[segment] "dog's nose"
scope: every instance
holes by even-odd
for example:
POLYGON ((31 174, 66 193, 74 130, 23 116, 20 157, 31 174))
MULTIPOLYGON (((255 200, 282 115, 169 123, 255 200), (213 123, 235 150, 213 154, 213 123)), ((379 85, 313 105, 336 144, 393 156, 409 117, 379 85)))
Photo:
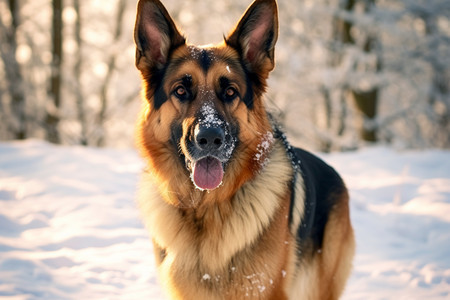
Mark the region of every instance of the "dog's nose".
POLYGON ((203 150, 217 150, 222 146, 224 142, 225 134, 223 129, 219 127, 211 127, 199 126, 197 132, 196 130, 195 139, 198 147, 203 150))

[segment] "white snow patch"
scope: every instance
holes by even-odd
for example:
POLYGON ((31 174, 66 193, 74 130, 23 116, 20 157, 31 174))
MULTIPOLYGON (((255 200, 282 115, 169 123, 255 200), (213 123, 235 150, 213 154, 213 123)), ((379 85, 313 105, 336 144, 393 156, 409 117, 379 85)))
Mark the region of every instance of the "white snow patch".
POLYGON ((202 280, 203 281, 210 280, 211 278, 211 276, 210 275, 206 273, 206 274, 203 275, 202 280))
POLYGON ((260 164, 261 169, 263 169, 269 162, 269 160, 268 155, 271 149, 274 139, 272 132, 268 131, 266 133, 261 135, 261 139, 259 144, 257 146, 256 152, 254 159, 255 160, 260 164))
POLYGON ((199 123, 203 126, 208 127, 206 128, 213 127, 217 127, 221 126, 224 122, 218 118, 216 109, 215 109, 213 104, 214 103, 206 101, 202 106, 200 110, 201 114, 201 119, 200 117, 199 123))

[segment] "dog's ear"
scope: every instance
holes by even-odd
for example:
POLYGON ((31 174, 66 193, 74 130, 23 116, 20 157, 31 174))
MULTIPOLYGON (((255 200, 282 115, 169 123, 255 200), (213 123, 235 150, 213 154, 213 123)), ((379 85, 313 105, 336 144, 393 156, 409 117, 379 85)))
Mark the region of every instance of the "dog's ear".
POLYGON ((182 34, 178 31, 177 27, 165 8, 159 0, 140 0, 137 6, 137 13, 134 33, 134 37, 136 45, 136 67, 141 70, 146 66, 161 68, 167 62, 170 52, 181 45, 185 44, 185 39, 182 34))
POLYGON ((246 65, 254 72, 270 72, 274 67, 274 51, 275 45, 278 35, 278 18, 276 0, 255 0, 249 7, 242 17, 234 30, 225 40, 226 44, 236 49, 241 55, 246 65))

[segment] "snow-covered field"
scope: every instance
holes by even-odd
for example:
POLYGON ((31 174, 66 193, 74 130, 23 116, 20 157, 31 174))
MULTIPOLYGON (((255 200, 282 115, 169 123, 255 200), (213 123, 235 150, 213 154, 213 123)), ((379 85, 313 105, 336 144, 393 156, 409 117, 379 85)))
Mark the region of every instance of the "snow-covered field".
MULTIPOLYGON (((35 140, 21 142, 0 143, 0 299, 164 299, 157 282, 150 241, 140 221, 134 202, 135 189, 142 164, 135 151, 56 146, 35 140)), ((357 252, 354 264, 354 270, 343 299, 450 299, 450 152, 433 150, 421 152, 397 152, 387 148, 378 147, 364 149, 357 152, 320 155, 343 175, 350 189, 352 198, 352 218, 357 238, 357 252)))

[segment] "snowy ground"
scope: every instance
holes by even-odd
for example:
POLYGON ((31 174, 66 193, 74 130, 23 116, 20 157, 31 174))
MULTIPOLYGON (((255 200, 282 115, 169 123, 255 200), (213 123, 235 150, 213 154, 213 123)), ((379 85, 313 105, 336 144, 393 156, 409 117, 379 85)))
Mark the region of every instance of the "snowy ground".
MULTIPOLYGON (((139 171, 142 165, 134 151, 53 146, 36 140, 22 142, 0 143, 0 299, 164 299, 158 285, 149 239, 139 220, 133 199, 139 171)), ((343 299, 450 299, 450 152, 440 151, 411 152, 399 153, 386 148, 376 147, 353 153, 321 155, 342 174, 351 190, 352 200, 352 217, 358 244, 354 270, 343 299)))

